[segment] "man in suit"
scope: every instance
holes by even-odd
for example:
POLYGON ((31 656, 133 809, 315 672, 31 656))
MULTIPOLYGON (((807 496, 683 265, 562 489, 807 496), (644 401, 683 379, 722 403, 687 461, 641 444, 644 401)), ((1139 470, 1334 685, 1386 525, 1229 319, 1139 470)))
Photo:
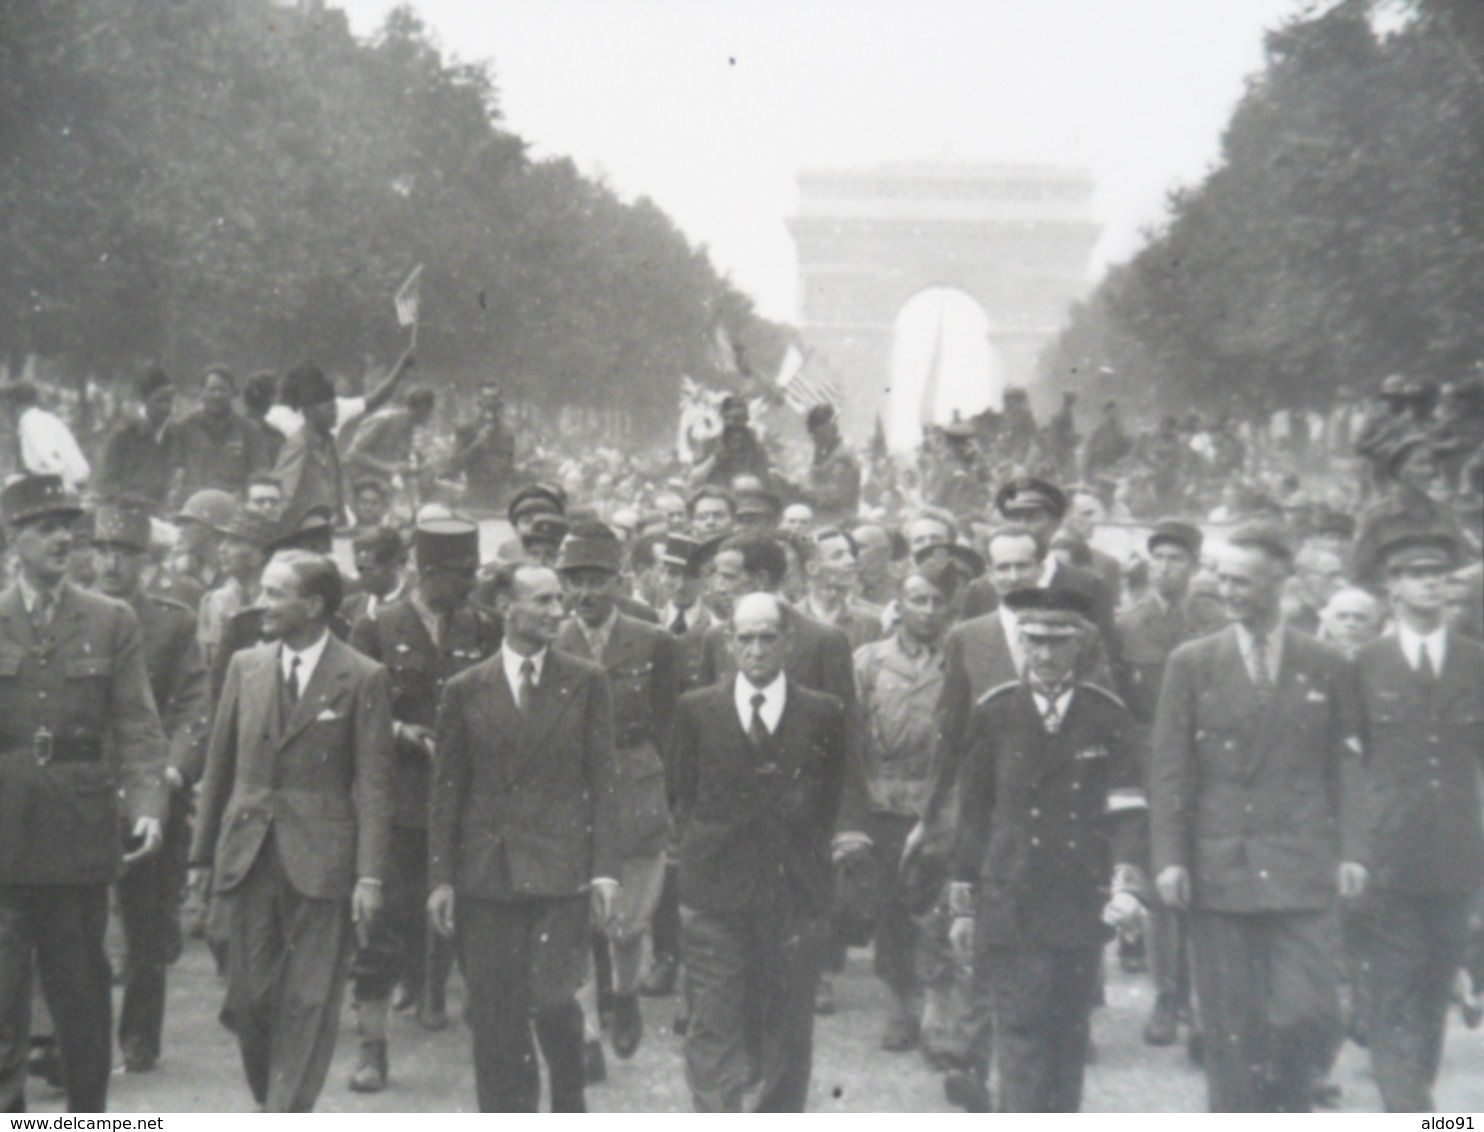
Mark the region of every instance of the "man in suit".
POLYGON ((1234 625, 1181 646, 1170 656, 1155 719, 1150 777, 1152 859, 1160 900, 1174 909, 1188 909, 1196 986, 1206 1033, 1205 1063, 1211 1111, 1304 1111, 1309 1107, 1308 1084, 1328 1066, 1338 1040, 1340 1022, 1332 924, 1335 895, 1354 897, 1365 887, 1355 812, 1341 781, 1358 763, 1360 744, 1352 672, 1341 653, 1281 624, 1281 594, 1293 560, 1281 530, 1255 524, 1234 532, 1219 558, 1218 588, 1234 625))
POLYGON ((612 702, 604 669, 554 649, 565 611, 557 573, 534 563, 503 566, 495 587, 505 623, 500 653, 448 682, 439 710, 430 814, 430 918, 441 935, 457 939, 467 991, 466 1015, 473 1033, 476 1086, 481 1111, 537 1111, 541 1080, 530 1032, 533 1025, 550 1073, 552 1111, 584 1111, 583 1018, 575 996, 586 974, 591 930, 606 928, 617 904, 620 868, 612 702))
POLYGON ((198 646, 195 615, 177 601, 145 593, 141 582, 149 560, 150 518, 144 511, 107 503, 95 512, 92 546, 99 589, 107 596, 130 605, 139 621, 152 698, 168 741, 168 757, 164 772, 170 793, 161 853, 131 865, 117 883, 117 893, 127 951, 127 963, 118 1039, 127 1072, 152 1070, 159 1057, 166 999, 166 971, 173 947, 178 953, 180 941, 178 906, 184 883, 190 839, 190 790, 201 776, 210 711, 207 677, 198 646))
MULTIPOLYGON (((1149 739, 1168 656, 1175 648, 1202 633, 1186 604, 1190 581, 1199 564, 1204 539, 1199 529, 1176 519, 1159 520, 1146 542, 1150 565, 1149 592, 1131 609, 1119 614, 1115 622, 1118 688, 1129 710, 1141 774, 1147 778, 1149 739)), ((1182 915, 1164 906, 1151 892, 1147 912, 1150 968, 1156 991, 1155 1005, 1144 1029, 1144 1042, 1158 1047, 1176 1042, 1181 1018, 1191 1021, 1191 995, 1186 927, 1182 915)), ((1147 871, 1149 862, 1140 862, 1147 871)))
POLYGON ((249 1087, 260 1109, 274 1111, 312 1111, 333 1055, 354 927, 362 942, 382 904, 392 812, 393 734, 386 669, 334 638, 327 627, 341 600, 340 576, 332 560, 309 552, 291 551, 276 555, 262 578, 263 627, 270 641, 236 654, 230 662, 211 737, 191 860, 211 869, 228 924, 228 988, 221 1019, 237 1036, 249 1087))
MULTIPOLYGON (((1030 529, 1043 547, 1048 547, 1067 510, 1067 498, 1055 485, 1030 477, 1019 477, 1006 483, 996 495, 996 508, 1006 522, 1030 529)), ((1037 583, 1044 588, 1053 586, 1082 593, 1091 603, 1091 622, 1096 628, 1105 650, 1112 649, 1115 596, 1092 571, 1065 564, 1053 557, 1044 562, 1044 569, 1037 583)), ((999 605, 1000 591, 992 578, 987 576, 970 584, 966 589, 962 618, 968 620, 993 611, 999 605)))
POLYGON ((144 860, 160 848, 168 797, 164 778, 166 743, 148 684, 138 619, 124 604, 76 588, 65 579, 81 505, 56 475, 18 477, 0 492, 0 507, 17 564, 16 581, 0 593, 0 911, 0 1110, 24 1111, 34 963, 56 1021, 69 1111, 102 1112, 106 1106, 112 1036, 109 965, 104 950, 109 885, 124 867, 144 860), (122 853, 121 827, 131 834, 128 853, 122 853))
POLYGON ((1440 1063, 1452 982, 1466 958, 1471 897, 1484 883, 1484 833, 1478 783, 1484 763, 1484 649, 1445 625, 1446 577, 1457 565, 1459 549, 1453 537, 1441 532, 1405 534, 1379 548, 1398 631, 1363 648, 1355 656, 1364 721, 1364 767, 1359 777, 1366 818, 1365 854, 1372 880, 1365 895, 1352 907, 1355 945, 1367 985, 1369 1046, 1376 1079, 1388 1112, 1432 1112, 1432 1088, 1440 1063))
POLYGON ((812 1065, 812 992, 828 941, 832 879, 831 840, 837 828, 856 829, 859 815, 847 812, 849 762, 847 710, 837 697, 812 691, 787 675, 786 660, 798 616, 771 593, 742 596, 733 607, 729 636, 737 659, 737 676, 682 696, 676 718, 671 766, 673 800, 681 838, 680 872, 686 993, 692 1011, 686 1041, 687 1077, 697 1111, 741 1111, 749 1080, 761 1081, 756 1111, 803 1111, 812 1065))
POLYGON ((606 932, 611 962, 614 1052, 621 1058, 631 1058, 642 1038, 643 1024, 637 994, 644 941, 661 896, 671 825, 662 752, 666 750, 678 692, 679 670, 675 637, 663 629, 618 612, 615 599, 623 548, 610 528, 595 520, 576 523, 562 546, 558 565, 572 614, 557 637, 555 648, 601 666, 607 675, 613 705, 620 897, 606 932))
POLYGON ((478 611, 469 602, 479 564, 478 528, 472 521, 452 518, 423 521, 412 534, 418 569, 416 582, 402 600, 377 605, 352 628, 350 645, 388 669, 395 746, 392 823, 383 912, 352 961, 351 975, 361 1037, 360 1058, 349 1085, 356 1092, 377 1092, 385 1088, 388 1074, 387 1023, 394 987, 401 982, 404 1002, 416 1005, 418 1021, 429 1030, 445 1029, 444 988, 452 959, 450 946, 427 925, 428 815, 437 704, 448 680, 497 652, 501 630, 496 616, 478 611))
POLYGON ((1126 710, 1118 697, 1101 686, 1076 679, 1075 667, 1085 627, 1077 609, 1086 599, 1069 591, 1026 589, 1005 596, 1019 616, 1018 631, 1028 657, 1022 678, 990 690, 974 707, 970 729, 973 738, 961 768, 961 810, 950 891, 955 951, 973 961, 976 1008, 988 1001, 997 1020, 1000 1112, 1079 1112, 1091 1014, 1097 998, 1102 946, 1111 934, 1102 919, 1116 865, 1132 865, 1130 845, 1113 846, 1109 799, 1136 778, 1126 710))
MULTIPOLYGON (((791 626, 784 666, 791 679, 800 686, 836 696, 845 705, 848 724, 852 727, 849 743, 854 760, 856 696, 851 642, 843 629, 824 624, 791 608, 791 626)), ((747 594, 758 592, 779 595, 786 571, 786 559, 779 541, 765 534, 739 534, 722 541, 712 563, 709 581, 712 609, 729 617, 737 601, 747 594)), ((715 625, 708 631, 703 646, 700 681, 703 686, 730 680, 737 670, 728 625, 715 625)), ((816 995, 816 1010, 823 1015, 834 1012, 833 981, 822 972, 816 995)), ((847 950, 843 934, 838 930, 826 966, 835 972, 843 968, 847 950)), ((858 829, 841 836, 852 845, 864 845, 867 840, 858 829)), ((861 777, 856 773, 851 781, 858 785, 861 777)))
MULTIPOLYGON (((660 623, 677 639, 678 693, 699 687, 703 640, 715 621, 701 596, 702 545, 688 535, 673 533, 666 536, 660 564, 659 588, 664 600, 660 623)), ((651 966, 637 988, 640 996, 667 997, 675 988, 679 970, 681 934, 677 868, 672 851, 667 860, 663 888, 651 925, 651 966)))

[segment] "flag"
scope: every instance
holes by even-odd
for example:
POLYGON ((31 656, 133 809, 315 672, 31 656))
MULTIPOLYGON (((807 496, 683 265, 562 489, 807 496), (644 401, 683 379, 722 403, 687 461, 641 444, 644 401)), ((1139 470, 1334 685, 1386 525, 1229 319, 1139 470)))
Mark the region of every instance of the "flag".
POLYGON ((775 383, 779 389, 786 389, 793 380, 802 369, 805 361, 804 357, 797 347, 793 345, 789 345, 782 359, 775 383))
POLYGON ((803 415, 816 405, 824 404, 839 405, 840 391, 835 375, 829 371, 820 372, 820 367, 812 367, 808 365, 809 358, 801 356, 797 367, 783 389, 786 402, 796 412, 803 415))
POLYGON ((420 263, 415 267, 407 278, 395 292, 394 301, 399 325, 403 327, 414 326, 418 320, 420 297, 420 284, 423 267, 420 263))
POLYGON ((919 419, 921 427, 925 430, 936 421, 943 363, 944 322, 940 311, 933 347, 919 405, 919 419))

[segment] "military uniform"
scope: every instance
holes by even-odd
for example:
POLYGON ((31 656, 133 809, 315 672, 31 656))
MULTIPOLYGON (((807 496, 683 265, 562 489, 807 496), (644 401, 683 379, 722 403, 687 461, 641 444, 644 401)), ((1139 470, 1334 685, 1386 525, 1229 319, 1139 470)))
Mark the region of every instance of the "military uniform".
MULTIPOLYGON (((140 622, 146 668, 156 709, 160 715, 168 745, 168 765, 178 772, 183 785, 170 794, 161 853, 132 866, 118 882, 117 891, 129 957, 119 1025, 119 1041, 130 1067, 147 1067, 159 1057, 165 1003, 166 975, 171 949, 179 943, 178 910, 185 882, 189 855, 191 790, 203 770, 210 712, 208 680, 197 642, 196 618, 179 602, 140 593, 130 603, 140 622)), ((106 537, 102 527, 94 538, 106 537)))
POLYGON ((1095 684, 1074 682, 1052 712, 1037 697, 1027 681, 992 688, 974 710, 970 732, 978 737, 961 767, 961 814, 953 872, 958 883, 978 884, 975 930, 974 995, 978 1007, 989 1001, 996 1019, 1000 1109, 1009 1112, 1076 1112, 1080 1106, 1091 1010, 1095 1004, 1102 947, 1112 934, 1100 917, 1109 895, 1115 862, 1128 862, 1129 850, 1113 844, 1108 807, 1110 796, 1134 778, 1128 712, 1117 696, 1095 684))
MULTIPOLYGON (((430 954, 425 908, 427 896, 427 834, 431 753, 409 737, 399 733, 393 770, 393 808, 389 866, 383 913, 375 925, 370 946, 358 950, 352 968, 356 1002, 387 999, 399 978, 407 995, 416 999, 426 988, 433 1013, 442 1013, 442 992, 450 957, 449 949, 434 941, 430 954)), ((392 688, 392 716, 396 722, 434 729, 443 686, 454 676, 496 653, 500 642, 500 626, 495 618, 466 606, 449 617, 436 638, 418 608, 410 598, 377 609, 375 616, 362 618, 351 632, 350 645, 386 667, 392 688)))
MULTIPOLYGON (((1480 771, 1484 769, 1484 648, 1443 626, 1424 636, 1401 621, 1395 634, 1361 648, 1355 658, 1363 717, 1364 762, 1357 778, 1366 823, 1361 856, 1369 871, 1368 886, 1349 918, 1366 987, 1368 1041, 1375 1075, 1388 1112, 1433 1111, 1432 1087, 1439 1067, 1453 977, 1466 960, 1468 921, 1472 900, 1484 882, 1484 824, 1481 820, 1480 771)), ((1386 553, 1387 565, 1424 563, 1442 571, 1453 565, 1454 546, 1443 550, 1429 540, 1405 540, 1386 553)))
MULTIPOLYGON (((116 878, 121 861, 120 821, 164 817, 166 743, 150 692, 137 617, 124 604, 61 583, 49 621, 32 615, 36 607, 19 582, 0 592, 0 943, 0 1109, 23 1111, 34 954, 57 1026, 69 1106, 74 1111, 104 1112, 111 1057, 110 973, 103 945, 107 914, 107 886, 116 878)), ((12 483, 0 497, 0 505, 11 525, 53 514, 81 512, 55 476, 34 476, 12 483)))

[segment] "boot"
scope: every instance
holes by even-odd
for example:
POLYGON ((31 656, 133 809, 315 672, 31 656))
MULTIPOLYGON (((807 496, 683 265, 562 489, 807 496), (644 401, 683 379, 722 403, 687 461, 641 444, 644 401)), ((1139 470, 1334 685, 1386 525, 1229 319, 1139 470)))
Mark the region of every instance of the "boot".
POLYGON ((390 1001, 382 1000, 358 1002, 359 1027, 362 1034, 358 1064, 350 1079, 349 1086, 352 1091, 363 1093, 381 1092, 386 1086, 388 1076, 387 1023, 390 1001))
POLYGON ((614 1016, 612 1039, 615 1054, 621 1059, 628 1059, 632 1057, 641 1043, 643 1032, 643 1019, 638 1000, 634 994, 615 994, 613 998, 614 1016))

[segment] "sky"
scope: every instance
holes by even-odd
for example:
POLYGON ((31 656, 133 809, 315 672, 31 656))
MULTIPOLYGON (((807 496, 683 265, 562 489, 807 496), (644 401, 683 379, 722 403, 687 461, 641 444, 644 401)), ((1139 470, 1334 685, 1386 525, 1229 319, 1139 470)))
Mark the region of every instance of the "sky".
MULTIPOLYGON (((801 169, 869 167, 892 161, 944 160, 1052 163, 1091 170, 1097 180, 1096 218, 1106 226, 1089 268, 1089 281, 1139 248, 1142 228, 1160 222, 1169 188, 1198 181, 1218 155, 1220 133, 1248 77, 1260 68, 1263 32, 1306 8, 1304 0, 412 0, 444 51, 461 61, 491 61, 506 125, 531 143, 534 156, 567 156, 627 199, 648 195, 770 317, 794 323, 798 309, 795 251, 785 223, 797 206, 796 176, 801 169)), ((394 0, 339 0, 358 36, 374 34, 394 0)))

